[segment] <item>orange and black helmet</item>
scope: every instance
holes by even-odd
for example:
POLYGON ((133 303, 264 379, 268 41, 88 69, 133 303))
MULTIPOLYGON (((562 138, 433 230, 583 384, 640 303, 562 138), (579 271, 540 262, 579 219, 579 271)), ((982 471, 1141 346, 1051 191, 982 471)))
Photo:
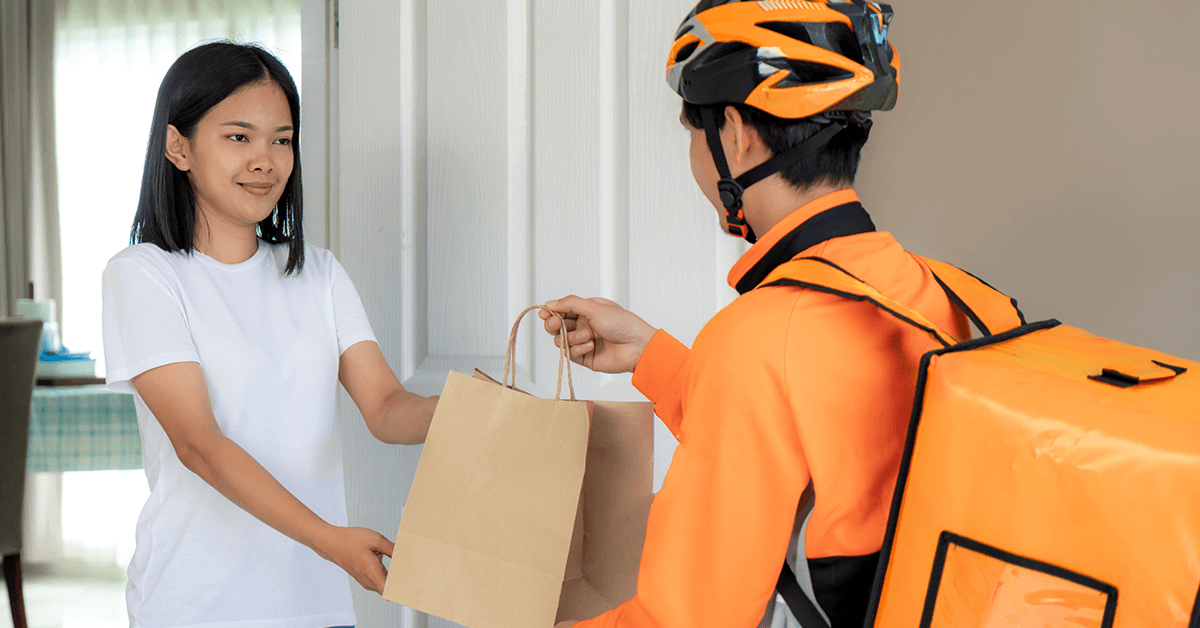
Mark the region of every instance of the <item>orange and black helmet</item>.
POLYGON ((900 64, 898 55, 888 39, 888 28, 893 14, 890 5, 862 1, 742 0, 702 0, 680 25, 667 62, 667 82, 687 102, 699 105, 742 103, 780 118, 799 119, 830 111, 855 111, 890 110, 896 103, 900 64))
POLYGON ((729 232, 753 243, 757 240, 742 211, 742 195, 745 188, 814 153, 852 123, 869 130, 871 110, 891 110, 896 103, 900 60, 887 35, 893 13, 889 5, 859 0, 701 0, 678 28, 667 64, 667 83, 687 102, 695 105, 744 104, 778 118, 807 119, 824 127, 800 144, 735 178, 731 177, 711 108, 701 109, 707 140, 719 175, 718 190, 726 212, 729 232))

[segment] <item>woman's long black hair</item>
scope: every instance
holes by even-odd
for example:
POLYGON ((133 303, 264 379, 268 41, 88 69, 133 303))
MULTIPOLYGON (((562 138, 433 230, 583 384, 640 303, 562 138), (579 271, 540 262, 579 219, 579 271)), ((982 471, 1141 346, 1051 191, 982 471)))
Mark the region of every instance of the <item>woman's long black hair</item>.
POLYGON ((300 142, 300 115, 298 90, 289 72, 275 56, 260 47, 229 42, 215 42, 191 49, 176 60, 165 76, 158 92, 149 139, 138 206, 131 232, 131 244, 152 243, 169 252, 191 253, 196 223, 196 197, 186 173, 177 169, 165 156, 168 125, 174 125, 183 136, 192 137, 202 117, 231 94, 245 86, 267 80, 277 83, 287 99, 295 130, 293 138, 294 165, 285 189, 272 213, 258 224, 258 237, 270 243, 289 243, 289 253, 286 274, 300 273, 304 262, 300 142))

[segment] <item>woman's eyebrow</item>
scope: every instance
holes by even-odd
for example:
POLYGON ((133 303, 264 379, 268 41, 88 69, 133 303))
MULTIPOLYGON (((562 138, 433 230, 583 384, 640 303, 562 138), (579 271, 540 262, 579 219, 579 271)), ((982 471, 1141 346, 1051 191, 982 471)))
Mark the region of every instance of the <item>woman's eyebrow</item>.
MULTIPOLYGON (((222 124, 222 126, 234 126, 251 130, 256 130, 255 126, 247 122, 239 121, 230 121, 222 124)), ((283 125, 285 126, 278 127, 275 132, 293 131, 294 129, 293 125, 283 125)))

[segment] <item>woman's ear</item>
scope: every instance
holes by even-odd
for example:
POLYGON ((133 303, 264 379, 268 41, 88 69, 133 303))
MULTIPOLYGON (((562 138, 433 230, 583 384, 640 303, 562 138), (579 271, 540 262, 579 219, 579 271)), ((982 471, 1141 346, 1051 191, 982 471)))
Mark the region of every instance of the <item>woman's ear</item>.
POLYGON ((179 132, 175 126, 169 124, 167 128, 166 144, 164 153, 167 159, 179 170, 185 172, 190 171, 190 143, 189 139, 179 132))

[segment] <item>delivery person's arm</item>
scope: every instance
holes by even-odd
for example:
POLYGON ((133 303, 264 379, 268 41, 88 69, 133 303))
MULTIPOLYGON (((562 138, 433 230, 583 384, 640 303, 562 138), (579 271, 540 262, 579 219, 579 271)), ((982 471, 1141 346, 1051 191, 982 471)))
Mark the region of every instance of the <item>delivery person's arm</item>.
POLYGON ((757 625, 773 592, 788 547, 799 498, 809 479, 786 383, 784 337, 790 321, 790 305, 777 299, 742 298, 714 318, 697 339, 682 380, 682 437, 663 487, 654 500, 640 567, 637 596, 608 613, 577 624, 577 628, 625 627, 751 628, 757 625))
MULTIPOLYGON (((682 416, 680 390, 681 377, 691 351, 665 331, 657 330, 633 313, 606 299, 569 296, 546 304, 546 308, 562 314, 568 328, 572 360, 592 370, 607 373, 633 372, 633 383, 655 406, 655 412, 678 439, 682 416)), ((539 312, 548 333, 555 334, 555 344, 559 345, 559 320, 544 309, 539 312)))

